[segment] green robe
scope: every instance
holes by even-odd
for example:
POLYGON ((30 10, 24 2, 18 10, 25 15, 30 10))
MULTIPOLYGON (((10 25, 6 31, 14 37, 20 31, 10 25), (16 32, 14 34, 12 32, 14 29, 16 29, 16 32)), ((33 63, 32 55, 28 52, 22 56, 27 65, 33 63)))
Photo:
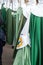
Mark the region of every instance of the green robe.
POLYGON ((42 35, 41 29, 42 31, 41 26, 43 25, 41 25, 43 22, 43 18, 41 17, 36 16, 32 14, 31 13, 30 20, 30 33, 31 45, 31 65, 42 65, 41 62, 42 62, 41 55, 42 54, 41 51, 41 44, 42 46, 41 39, 41 33, 42 35))
MULTIPOLYGON (((13 24, 13 27, 15 27, 15 32, 13 33, 14 35, 14 39, 13 42, 15 47, 18 43, 17 42, 20 35, 22 29, 26 21, 26 19, 23 15, 23 12, 21 6, 19 9, 18 7, 17 14, 16 12, 13 16, 13 21, 16 21, 15 22, 15 24, 13 24)), ((13 22, 13 23, 14 23, 14 22, 13 22)))
MULTIPOLYGON (((30 56, 30 47, 28 46, 25 47, 18 50, 17 51, 16 58, 15 56, 15 52, 14 55, 14 60, 13 65, 31 65, 30 56)), ((20 16, 20 20, 16 22, 17 26, 16 31, 16 45, 18 45, 18 40, 20 36, 22 30, 26 22, 26 19, 24 15, 23 14, 23 13, 20 15, 21 8, 18 13, 20 16)))

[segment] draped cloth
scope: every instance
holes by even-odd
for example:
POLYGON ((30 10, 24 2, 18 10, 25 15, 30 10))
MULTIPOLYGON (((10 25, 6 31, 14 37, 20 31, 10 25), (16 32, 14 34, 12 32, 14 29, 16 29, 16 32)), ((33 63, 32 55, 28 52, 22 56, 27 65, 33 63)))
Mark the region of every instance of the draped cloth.
POLYGON ((14 60, 13 65, 31 65, 30 56, 30 47, 28 46, 25 47, 18 50, 16 56, 14 60))
POLYGON ((14 40, 13 40, 13 43, 16 46, 18 43, 17 43, 18 40, 20 35, 21 31, 26 21, 26 19, 25 16, 23 15, 22 8, 20 7, 20 8, 18 8, 17 13, 16 13, 13 15, 13 23, 14 23, 15 20, 15 24, 13 24, 13 27, 14 27, 14 25, 15 25, 15 32, 13 34, 16 34, 14 35, 14 40), (15 40, 17 40, 15 41, 15 40), (15 39, 16 38, 16 39, 15 39), (16 42, 16 43, 15 43, 16 42))
POLYGON ((43 51, 42 53, 43 47, 43 39, 42 41, 43 37, 43 28, 42 30, 43 26, 43 17, 40 17, 33 14, 31 14, 30 19, 30 31, 29 29, 30 33, 31 45, 31 65, 42 65, 43 63, 42 59, 43 61, 43 51))
MULTIPOLYGON (((31 46, 27 45, 26 46, 17 50, 17 53, 15 58, 14 59, 13 65, 31 65, 30 56, 30 47, 31 46)), ((22 14, 23 15, 19 18, 21 18, 19 22, 18 27, 16 30, 18 30, 17 33, 16 41, 17 39, 16 43, 17 41, 16 45, 20 44, 18 42, 18 40, 21 34, 21 32, 24 26, 25 26, 26 20, 25 16, 22 14)), ((24 31, 25 31, 25 30, 24 29, 24 31)), ((25 41, 25 40, 24 39, 24 41, 25 41)), ((14 55, 15 55, 15 54, 14 53, 14 55)))

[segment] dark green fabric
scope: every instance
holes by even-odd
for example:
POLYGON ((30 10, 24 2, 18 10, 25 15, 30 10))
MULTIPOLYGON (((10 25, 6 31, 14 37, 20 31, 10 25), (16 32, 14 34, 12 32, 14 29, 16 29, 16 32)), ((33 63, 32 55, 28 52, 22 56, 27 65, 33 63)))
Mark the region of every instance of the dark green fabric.
POLYGON ((8 44, 12 44, 12 16, 11 11, 12 10, 8 9, 6 14, 7 24, 7 40, 8 44))
POLYGON ((43 17, 41 17, 41 65, 43 65, 43 17))
POLYGON ((13 38, 14 39, 15 34, 16 36, 16 14, 15 16, 11 16, 13 17, 12 20, 12 26, 13 38))
POLYGON ((13 44, 15 47, 16 43, 16 17, 17 13, 14 13, 13 16, 12 25, 12 29, 13 35, 12 33, 13 37, 13 44))
POLYGON ((6 8, 2 7, 1 10, 1 12, 3 17, 4 23, 6 20, 6 8))
MULTIPOLYGON (((41 62, 41 17, 36 16, 32 14, 31 13, 30 20, 30 33, 31 45, 31 65, 42 65, 41 62)), ((43 21, 42 20, 42 22, 43 22, 43 21)))
POLYGON ((5 34, 7 30, 6 27, 6 8, 2 7, 1 9, 1 13, 3 18, 4 23, 3 24, 3 29, 5 30, 5 34))

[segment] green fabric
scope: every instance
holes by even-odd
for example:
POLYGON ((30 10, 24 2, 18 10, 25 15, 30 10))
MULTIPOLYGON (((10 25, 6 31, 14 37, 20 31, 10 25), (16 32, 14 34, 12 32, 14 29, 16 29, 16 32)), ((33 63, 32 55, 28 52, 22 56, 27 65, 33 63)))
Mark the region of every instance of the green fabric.
MULTIPOLYGON (((23 16, 23 20, 22 20, 19 22, 19 27, 18 27, 18 30, 16 36, 17 38, 16 38, 16 41, 15 41, 15 35, 14 35, 14 40, 13 40, 14 45, 16 47, 16 45, 18 44, 18 38, 19 38, 21 31, 23 28, 24 25, 25 25, 25 22, 26 22, 26 18, 23 16), (21 24, 22 21, 22 24, 21 24), (17 37, 18 34, 18 37, 17 37), (20 32, 18 33, 18 32, 20 32), (17 42, 15 43, 15 42, 17 42)), ((16 54, 13 54, 13 59, 15 57, 16 54)), ((17 51, 14 51, 14 53, 17 51)), ((14 49, 14 50, 16 50, 14 49)), ((17 29, 16 30, 17 30, 17 29)))
POLYGON ((21 7, 20 6, 17 10, 17 12, 19 16, 19 22, 21 18, 21 16, 23 13, 23 11, 21 7))
POLYGON ((16 14, 15 16, 11 16, 13 17, 12 20, 12 26, 13 38, 14 40, 14 37, 16 34, 15 30, 16 32, 16 14))
POLYGON ((26 20, 25 16, 22 14, 21 19, 19 23, 18 30, 18 35, 17 40, 18 40, 21 32, 25 24, 26 20))
POLYGON ((13 23, 13 28, 14 26, 13 31, 14 29, 13 34, 14 34, 13 37, 14 35, 13 39, 14 37, 13 42, 14 46, 16 46, 18 38, 20 34, 25 22, 26 22, 26 19, 23 15, 22 8, 20 8, 22 7, 18 8, 17 12, 13 15, 13 21, 16 21, 14 22, 13 23), (16 27, 16 31, 15 29, 16 27), (15 23, 15 24, 14 25, 14 23, 15 23), (15 31, 15 32, 14 33, 14 31, 15 31))
POLYGON ((11 11, 12 10, 8 9, 6 14, 7 24, 7 40, 8 44, 12 44, 12 16, 11 11))
POLYGON ((6 8, 2 7, 1 10, 2 15, 4 23, 3 22, 4 26, 3 25, 5 32, 7 31, 6 26, 6 8))
POLYGON ((1 12, 3 17, 4 23, 6 20, 6 8, 2 7, 1 10, 1 12))
POLYGON ((43 17, 41 17, 41 65, 43 65, 43 17))
POLYGON ((17 13, 14 13, 13 15, 12 26, 13 38, 13 45, 16 46, 16 21, 17 13))
MULTIPOLYGON (((21 31, 22 30, 24 25, 26 21, 26 19, 24 15, 23 17, 23 12, 20 13, 21 10, 22 12, 22 8, 21 8, 17 10, 16 19, 16 41, 13 40, 13 41, 15 48, 18 43, 18 39, 20 35, 21 31), (19 18, 20 18, 20 19, 19 20, 19 18), (16 42, 16 43, 15 44, 15 42, 16 42)), ((13 54, 13 58, 14 58, 16 54, 13 54)), ((15 40, 15 35, 14 38, 15 40)), ((15 50, 14 52, 16 52, 15 50)))
POLYGON ((17 11, 17 15, 16 22, 16 40, 18 37, 19 28, 17 27, 19 27, 19 23, 21 19, 21 16, 23 12, 22 13, 22 8, 20 6, 17 11))
POLYGON ((30 58, 30 48, 31 47, 27 46, 23 48, 18 50, 17 54, 16 55, 15 59, 13 63, 13 65, 31 65, 30 58))
POLYGON ((18 29, 20 28, 18 28, 20 20, 19 22, 19 18, 21 18, 21 15, 22 11, 21 13, 22 9, 20 8, 18 8, 17 13, 16 11, 13 15, 13 29, 12 27, 13 31, 13 45, 16 46, 16 41, 18 37, 18 32, 19 30, 18 29))
MULTIPOLYGON (((14 56, 13 57, 14 57, 14 62, 13 62, 13 65, 31 65, 31 61, 30 61, 30 47, 29 46, 26 46, 26 47, 19 49, 16 53, 16 54, 14 53, 14 56), (16 56, 15 56, 16 55, 16 56)), ((18 40, 20 36, 20 34, 24 26, 26 21, 26 19, 25 16, 23 15, 23 12, 21 12, 23 10, 20 8, 20 9, 18 9, 18 11, 17 11, 17 18, 16 18, 16 46, 18 44, 18 40), (21 13, 20 12, 21 12, 21 13)), ((15 51, 14 52, 15 52, 15 51)))
POLYGON ((22 29, 23 29, 24 23, 25 25, 26 20, 25 16, 23 14, 22 8, 20 6, 17 11, 18 15, 18 22, 16 24, 16 39, 18 40, 19 37, 22 29))
POLYGON ((31 65, 42 65, 41 62, 41 18, 32 14, 31 13, 30 20, 30 33, 31 45, 31 65))

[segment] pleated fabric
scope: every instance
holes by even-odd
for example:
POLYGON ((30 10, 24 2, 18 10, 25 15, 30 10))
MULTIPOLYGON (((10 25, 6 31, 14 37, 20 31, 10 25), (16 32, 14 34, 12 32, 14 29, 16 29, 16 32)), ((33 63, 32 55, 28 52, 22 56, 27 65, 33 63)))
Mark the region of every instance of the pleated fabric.
POLYGON ((13 65, 31 65, 30 56, 30 47, 29 46, 25 46, 27 47, 22 48, 17 51, 16 57, 13 63, 13 65))
MULTIPOLYGON (((31 65, 43 65, 41 64, 42 60, 41 57, 42 53, 41 52, 42 47, 41 44, 42 46, 41 40, 41 36, 42 32, 41 31, 41 26, 43 25, 41 25, 43 22, 42 17, 39 17, 33 14, 31 14, 30 19, 30 33, 31 45, 31 65)), ((42 57, 43 57, 43 56, 42 55, 42 57)))
POLYGON ((43 65, 43 17, 41 17, 41 65, 43 65))

